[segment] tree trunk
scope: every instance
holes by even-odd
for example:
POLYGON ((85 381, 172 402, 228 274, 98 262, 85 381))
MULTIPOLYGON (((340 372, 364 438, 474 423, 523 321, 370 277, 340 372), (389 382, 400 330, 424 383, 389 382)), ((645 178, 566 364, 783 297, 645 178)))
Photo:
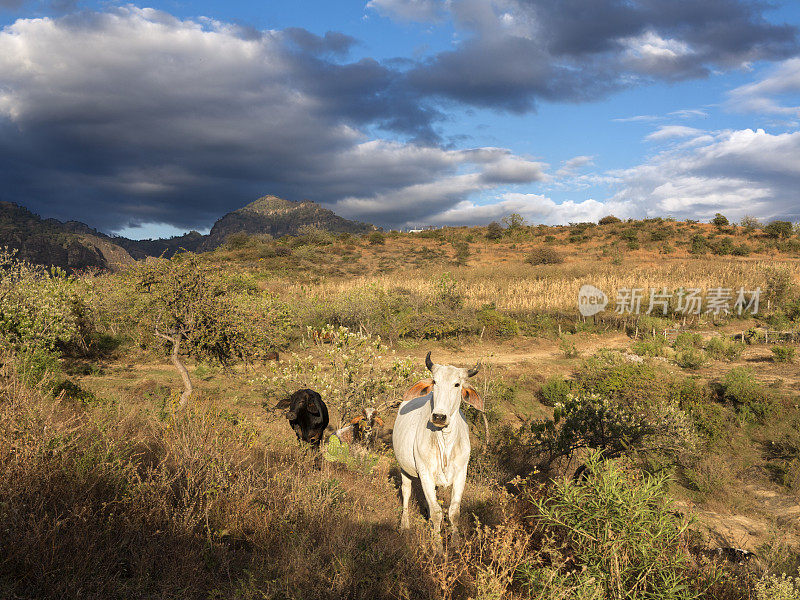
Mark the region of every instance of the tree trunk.
POLYGON ((179 332, 171 335, 163 334, 156 329, 155 334, 171 342, 172 346, 171 360, 181 377, 184 385, 184 389, 180 396, 179 407, 182 409, 186 408, 193 389, 190 377, 188 371, 182 362, 179 355, 180 344, 182 340, 182 336, 179 332))

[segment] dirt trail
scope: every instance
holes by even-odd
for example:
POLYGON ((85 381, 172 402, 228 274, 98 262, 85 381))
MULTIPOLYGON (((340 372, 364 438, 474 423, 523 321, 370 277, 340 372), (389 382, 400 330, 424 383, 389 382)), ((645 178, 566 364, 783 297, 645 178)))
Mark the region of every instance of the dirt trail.
POLYGON ((680 511, 697 519, 695 528, 705 535, 710 547, 734 547, 756 552, 761 545, 777 542, 800 548, 800 498, 792 496, 754 485, 747 485, 744 489, 749 495, 755 506, 755 512, 760 514, 743 515, 717 512, 699 507, 688 501, 675 501, 675 507, 680 511))

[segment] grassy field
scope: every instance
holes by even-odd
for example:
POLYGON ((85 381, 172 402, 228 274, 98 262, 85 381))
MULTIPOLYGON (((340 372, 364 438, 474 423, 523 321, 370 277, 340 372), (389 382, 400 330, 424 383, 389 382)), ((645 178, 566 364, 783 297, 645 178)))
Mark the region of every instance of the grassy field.
POLYGON ((654 221, 517 229, 490 240, 484 227, 360 238, 310 230, 296 239, 242 238, 213 253, 152 263, 115 274, 86 274, 55 280, 32 270, 2 281, 6 310, 0 322, 5 341, 0 396, 0 597, 15 598, 796 598, 800 583, 773 575, 797 575, 800 552, 800 372, 790 344, 766 344, 761 331, 799 329, 800 240, 741 227, 654 221), (488 405, 489 439, 475 410, 466 411, 472 425, 473 453, 462 512, 467 534, 461 544, 446 542, 445 556, 436 555, 418 501, 411 533, 399 534, 398 472, 389 443, 397 401, 409 384, 425 375, 423 359, 429 349, 437 363, 484 365, 473 383, 488 405), (577 291, 588 282, 613 295, 623 287, 763 288, 762 311, 756 316, 701 315, 684 320, 673 309, 664 317, 582 319, 577 312, 577 291), (302 386, 319 390, 330 407, 332 427, 348 420, 364 405, 380 406, 387 425, 378 448, 348 447, 346 454, 315 453, 299 445, 283 417, 272 408, 282 396, 302 386), (194 386, 186 410, 177 407, 182 382, 168 355, 171 347, 152 331, 184 325, 181 356, 194 386), (713 557, 713 548, 736 547, 756 552, 757 558, 739 566, 713 557), (587 460, 597 474, 584 484, 572 483, 570 474, 587 460), (665 339, 663 330, 684 327, 682 335, 665 339))

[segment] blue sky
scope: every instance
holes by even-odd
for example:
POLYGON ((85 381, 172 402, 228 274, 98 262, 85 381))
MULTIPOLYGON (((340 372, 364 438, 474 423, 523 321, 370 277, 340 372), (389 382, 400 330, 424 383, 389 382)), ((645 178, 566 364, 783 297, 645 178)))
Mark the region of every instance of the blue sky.
POLYGON ((610 213, 625 217, 664 216, 707 219, 719 210, 731 217, 800 220, 795 191, 800 183, 800 2, 766 4, 747 0, 561 0, 374 0, 366 2, 153 2, 145 4, 0 0, 0 199, 18 202, 46 217, 81 220, 104 231, 144 238, 209 228, 219 216, 265 194, 317 201, 345 216, 391 227, 419 224, 483 224, 518 211, 534 224, 593 220, 610 213))

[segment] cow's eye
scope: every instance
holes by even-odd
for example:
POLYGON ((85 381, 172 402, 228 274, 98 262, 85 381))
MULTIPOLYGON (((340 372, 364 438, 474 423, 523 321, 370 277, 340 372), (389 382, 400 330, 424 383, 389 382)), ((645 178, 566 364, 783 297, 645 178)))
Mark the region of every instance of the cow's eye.
POLYGON ((436 384, 435 380, 432 380, 432 384, 435 385, 436 385, 436 384))
POLYGON ((455 386, 456 388, 460 386, 460 383, 455 383, 455 386))

